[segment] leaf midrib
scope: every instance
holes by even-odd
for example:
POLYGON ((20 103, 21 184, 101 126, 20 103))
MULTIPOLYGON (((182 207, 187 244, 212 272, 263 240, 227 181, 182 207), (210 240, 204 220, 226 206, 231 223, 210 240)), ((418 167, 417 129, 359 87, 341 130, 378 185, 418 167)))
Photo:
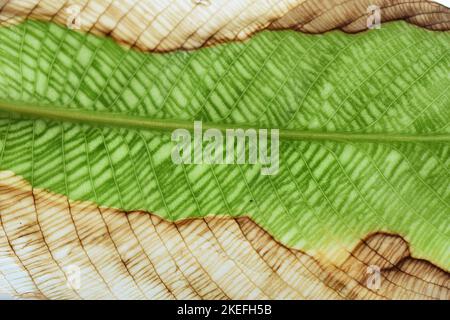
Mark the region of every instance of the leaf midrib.
MULTIPOLYGON (((162 131, 172 131, 178 129, 186 129, 190 131, 194 130, 194 120, 174 120, 150 118, 142 116, 130 115, 120 113, 110 113, 86 110, 74 109, 33 104, 4 101, 0 101, 0 111, 8 112, 14 115, 24 116, 34 118, 64 121, 111 127, 121 127, 135 129, 140 129, 162 131)), ((450 142, 450 134, 410 134, 372 133, 330 132, 325 132, 279 128, 279 136, 280 140, 295 140, 299 141, 304 140, 314 141, 319 140, 342 141, 365 142, 450 142)), ((227 129, 278 129, 276 128, 259 127, 243 124, 213 123, 208 123, 202 122, 202 126, 203 130, 215 128, 224 131, 227 129)))

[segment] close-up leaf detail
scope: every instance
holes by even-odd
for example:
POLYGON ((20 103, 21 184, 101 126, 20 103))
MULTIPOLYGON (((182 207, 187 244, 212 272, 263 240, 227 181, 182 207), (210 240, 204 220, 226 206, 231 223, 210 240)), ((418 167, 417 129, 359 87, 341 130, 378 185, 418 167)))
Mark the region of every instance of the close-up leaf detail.
MULTIPOLYGON (((136 26, 118 23, 108 31, 108 14, 85 9, 92 24, 77 30, 66 27, 63 4, 51 6, 48 1, 0 1, 0 12, 0 270, 0 290, 20 298, 89 299, 450 299, 450 96, 450 57, 449 8, 427 1, 376 1, 390 18, 377 29, 365 30, 367 4, 354 1, 283 1, 274 11, 260 7, 258 24, 243 14, 234 26, 205 13, 204 22, 222 21, 220 32, 210 35, 211 28, 188 37, 171 19, 166 20, 173 32, 164 33, 150 22, 137 23, 135 8, 157 6, 150 0, 140 0, 133 9, 116 13, 118 21, 135 21, 136 26), (275 174, 264 175, 261 163, 211 164, 173 161, 173 132, 179 128, 192 133, 198 121, 206 129, 278 130, 279 157, 275 174), (80 290, 66 287, 68 266, 76 264, 84 271, 80 290), (381 269, 381 289, 367 286, 367 268, 376 265, 381 269), (332 20, 333 2, 339 10, 332 20)), ((85 8, 105 5, 100 1, 80 1, 85 8)), ((160 1, 167 4, 169 17, 175 1, 160 1)), ((200 5, 188 13, 200 15, 200 5)), ((242 1, 253 7, 260 1, 242 1)), ((188 0, 181 7, 194 5, 188 0)))

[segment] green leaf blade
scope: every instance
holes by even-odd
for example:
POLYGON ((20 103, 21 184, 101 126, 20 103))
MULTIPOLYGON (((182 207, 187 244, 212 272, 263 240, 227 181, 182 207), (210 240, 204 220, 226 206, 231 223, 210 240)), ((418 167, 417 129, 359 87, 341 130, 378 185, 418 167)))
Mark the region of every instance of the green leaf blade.
POLYGON ((400 23, 385 25, 381 30, 352 36, 336 32, 318 36, 310 36, 289 31, 261 33, 245 43, 233 43, 195 51, 151 54, 124 49, 108 39, 72 32, 51 24, 30 21, 18 26, 0 29, 0 82, 6 89, 1 92, 1 170, 11 170, 27 179, 36 188, 44 188, 76 200, 90 200, 99 205, 129 210, 143 209, 172 220, 213 215, 249 216, 285 244, 309 251, 315 251, 334 259, 336 245, 348 249, 370 232, 381 231, 400 233, 410 242, 416 256, 427 258, 448 269, 450 254, 448 250, 450 203, 449 175, 450 159, 449 127, 450 113, 448 91, 450 80, 448 72, 450 42, 449 33, 433 33, 400 23), (208 126, 221 128, 234 127, 281 128, 280 173, 273 176, 261 176, 260 167, 248 165, 174 165, 169 155, 173 146, 169 131, 179 127, 191 127, 194 120, 203 120, 208 126), (11 110, 26 116, 42 118, 37 120, 19 119, 10 115, 11 110))

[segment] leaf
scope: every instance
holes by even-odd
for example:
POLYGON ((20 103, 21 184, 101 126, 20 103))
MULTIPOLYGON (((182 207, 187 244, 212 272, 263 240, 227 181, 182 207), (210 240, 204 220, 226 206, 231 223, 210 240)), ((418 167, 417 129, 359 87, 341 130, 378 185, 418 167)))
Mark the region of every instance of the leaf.
POLYGON ((108 39, 78 33, 47 23, 28 21, 22 25, 0 29, 2 84, 2 109, 40 118, 36 120, 18 119, 5 114, 1 122, 1 168, 22 176, 34 186, 65 195, 74 200, 90 200, 100 205, 129 211, 137 209, 152 212, 171 221, 210 215, 249 216, 283 243, 305 251, 313 250, 331 261, 340 262, 359 240, 372 231, 387 231, 403 235, 411 244, 414 254, 448 268, 449 202, 448 174, 449 158, 449 119, 448 96, 449 34, 429 32, 400 23, 383 26, 381 30, 353 36, 335 32, 322 36, 307 36, 290 31, 262 33, 245 43, 233 43, 190 53, 148 54, 125 50, 108 39), (219 128, 249 125, 258 128, 279 128, 298 136, 290 140, 281 132, 279 174, 263 177, 258 165, 174 165, 170 155, 174 146, 169 132, 159 131, 161 124, 169 129, 192 123, 194 119, 219 128), (85 114, 106 126, 99 128, 85 118, 78 120, 79 114, 85 114), (142 126, 126 121, 136 118, 146 124, 142 126), (45 120, 60 117, 77 123, 45 120), (112 116, 119 128, 109 128, 112 116), (305 131, 319 136, 312 140, 305 131))
MULTIPOLYGON (((183 223, 205 227, 202 221, 223 221, 215 216, 224 216, 224 225, 212 232, 223 234, 228 224, 245 221, 250 224, 249 232, 262 232, 259 225, 281 243, 267 240, 268 246, 276 246, 269 254, 276 254, 279 250, 302 250, 295 253, 308 261, 319 261, 326 271, 320 274, 319 266, 312 267, 309 280, 324 289, 311 293, 311 297, 340 295, 347 298, 374 294, 365 288, 361 270, 374 261, 360 243, 374 232, 390 232, 394 240, 367 240, 374 252, 390 261, 383 267, 388 271, 393 265, 392 286, 406 286, 408 290, 382 292, 390 297, 408 293, 432 298, 448 297, 450 189, 449 186, 450 116, 448 89, 449 85, 449 33, 430 32, 404 23, 383 24, 382 29, 349 36, 337 30, 323 35, 305 35, 294 31, 264 31, 244 42, 232 42, 191 52, 179 51, 164 54, 139 52, 119 45, 112 39, 73 31, 49 22, 28 21, 0 28, 0 168, 4 179, 0 215, 3 247, 0 266, 6 284, 19 273, 28 284, 21 287, 21 295, 28 290, 44 297, 71 297, 75 293, 62 290, 65 263, 78 257, 70 253, 70 243, 61 233, 70 229, 71 238, 91 246, 108 238, 110 253, 117 241, 125 247, 116 248, 114 268, 124 261, 125 268, 98 273, 111 277, 104 285, 117 286, 123 282, 113 280, 118 275, 135 286, 123 294, 133 297, 150 295, 152 285, 162 289, 163 284, 177 280, 149 281, 132 263, 142 263, 150 273, 150 265, 142 252, 155 246, 144 237, 140 241, 140 253, 132 254, 128 243, 139 245, 130 237, 139 224, 127 230, 121 239, 121 229, 129 216, 138 221, 149 217, 141 211, 151 212, 153 218, 166 228, 161 235, 170 247, 183 240, 170 230, 183 223), (177 165, 171 159, 174 143, 170 132, 180 128, 192 129, 195 120, 201 120, 204 128, 228 128, 280 129, 280 166, 277 175, 261 175, 261 165, 177 165), (412 271, 408 267, 419 271, 420 285, 436 284, 436 293, 416 289, 416 283, 404 275, 412 271), (111 230, 99 223, 105 217, 91 212, 95 206, 118 213, 109 215, 111 230), (89 208, 90 214, 77 216, 81 220, 71 222, 66 214, 69 209, 89 208), (414 261, 409 267, 382 248, 395 248, 408 261, 414 261), (30 243, 36 243, 37 263, 28 264, 30 243), (340 266, 345 274, 329 278, 329 267, 340 266), (58 274, 53 287, 38 275, 58 274), (351 252, 364 261, 364 267, 348 255, 351 252), (433 269, 433 279, 427 279, 425 270, 433 269), (24 208, 25 217, 10 208, 24 208), (23 201, 16 200, 21 191, 27 193, 23 201), (21 223, 38 233, 29 235, 21 223), (15 174, 12 185, 6 175, 15 174), (35 195, 44 194, 44 200, 36 200, 35 195), (64 250, 58 251, 58 238, 64 250), (8 268, 18 265, 13 274, 8 268), (434 265, 416 259, 425 259, 434 265)), ((74 251, 99 262, 85 264, 87 268, 108 268, 110 262, 95 247, 83 252, 83 243, 74 251)), ((207 262, 194 264, 191 278, 196 274, 205 282, 207 262)), ((173 259, 184 259, 173 246, 166 251, 173 259)), ((263 277, 255 288, 274 285, 263 277)), ((188 259, 210 259, 195 252, 188 259)), ((235 290, 223 284, 217 287, 223 291, 235 290)), ((300 287, 301 295, 306 295, 310 286, 300 287)), ((270 274, 271 277, 284 277, 292 273, 270 274)), ((207 287, 187 280, 199 290, 207 287)), ((271 258, 261 263, 276 264, 271 258)), ((94 295, 94 288, 83 288, 94 295)), ((282 295, 278 291, 270 294, 274 297, 282 295)), ((234 253, 245 256, 248 250, 234 253)))
POLYGON ((448 274, 425 261, 411 258, 407 243, 398 236, 375 233, 360 243, 340 266, 320 263, 303 252, 284 247, 248 218, 227 218, 213 217, 170 223, 154 215, 143 212, 123 212, 109 208, 99 208, 95 203, 71 202, 67 197, 32 188, 30 184, 12 173, 3 171, 0 175, 0 204, 2 228, 0 234, 1 265, 9 268, 10 281, 0 275, 0 284, 21 298, 96 299, 250 299, 349 299, 381 299, 402 297, 406 299, 449 299, 448 274), (4 253, 10 253, 10 259, 4 259, 4 253), (23 223, 16 223, 18 215, 23 223))
POLYGON ((40 0, 29 0, 25 1, 6 1, 0 9, 0 25, 16 24, 28 18, 54 22, 64 26, 89 32, 98 35, 107 35, 120 43, 146 51, 164 52, 180 49, 194 49, 219 43, 247 39, 255 33, 266 29, 277 30, 292 29, 315 34, 337 29, 352 33, 366 30, 374 8, 380 11, 382 23, 402 19, 416 25, 435 30, 449 31, 450 27, 450 9, 433 1, 425 0, 290 0, 229 0, 225 1, 209 0, 187 0, 183 1, 167 0, 141 0, 137 1, 119 0, 112 1, 102 0, 78 0, 71 2, 63 0, 44 1, 40 0))

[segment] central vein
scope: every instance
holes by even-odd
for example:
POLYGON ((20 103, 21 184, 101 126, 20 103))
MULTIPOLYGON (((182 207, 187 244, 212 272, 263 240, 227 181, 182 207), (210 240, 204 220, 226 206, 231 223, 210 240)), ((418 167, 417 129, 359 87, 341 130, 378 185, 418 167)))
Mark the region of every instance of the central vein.
MULTIPOLYGON (((184 120, 158 119, 149 118, 142 116, 102 112, 46 106, 41 106, 19 103, 0 101, 0 111, 6 112, 27 117, 89 124, 102 126, 123 127, 135 129, 140 129, 162 131, 172 131, 178 129, 194 130, 194 121, 184 120)), ((279 129, 279 138, 283 140, 317 140, 382 142, 450 142, 450 134, 435 134, 431 135, 421 134, 404 134, 370 133, 332 132, 320 132, 292 129, 272 128, 273 129, 279 129)), ((203 130, 207 130, 213 128, 224 131, 227 129, 271 129, 271 128, 259 128, 251 125, 239 124, 213 123, 202 123, 203 130)))

